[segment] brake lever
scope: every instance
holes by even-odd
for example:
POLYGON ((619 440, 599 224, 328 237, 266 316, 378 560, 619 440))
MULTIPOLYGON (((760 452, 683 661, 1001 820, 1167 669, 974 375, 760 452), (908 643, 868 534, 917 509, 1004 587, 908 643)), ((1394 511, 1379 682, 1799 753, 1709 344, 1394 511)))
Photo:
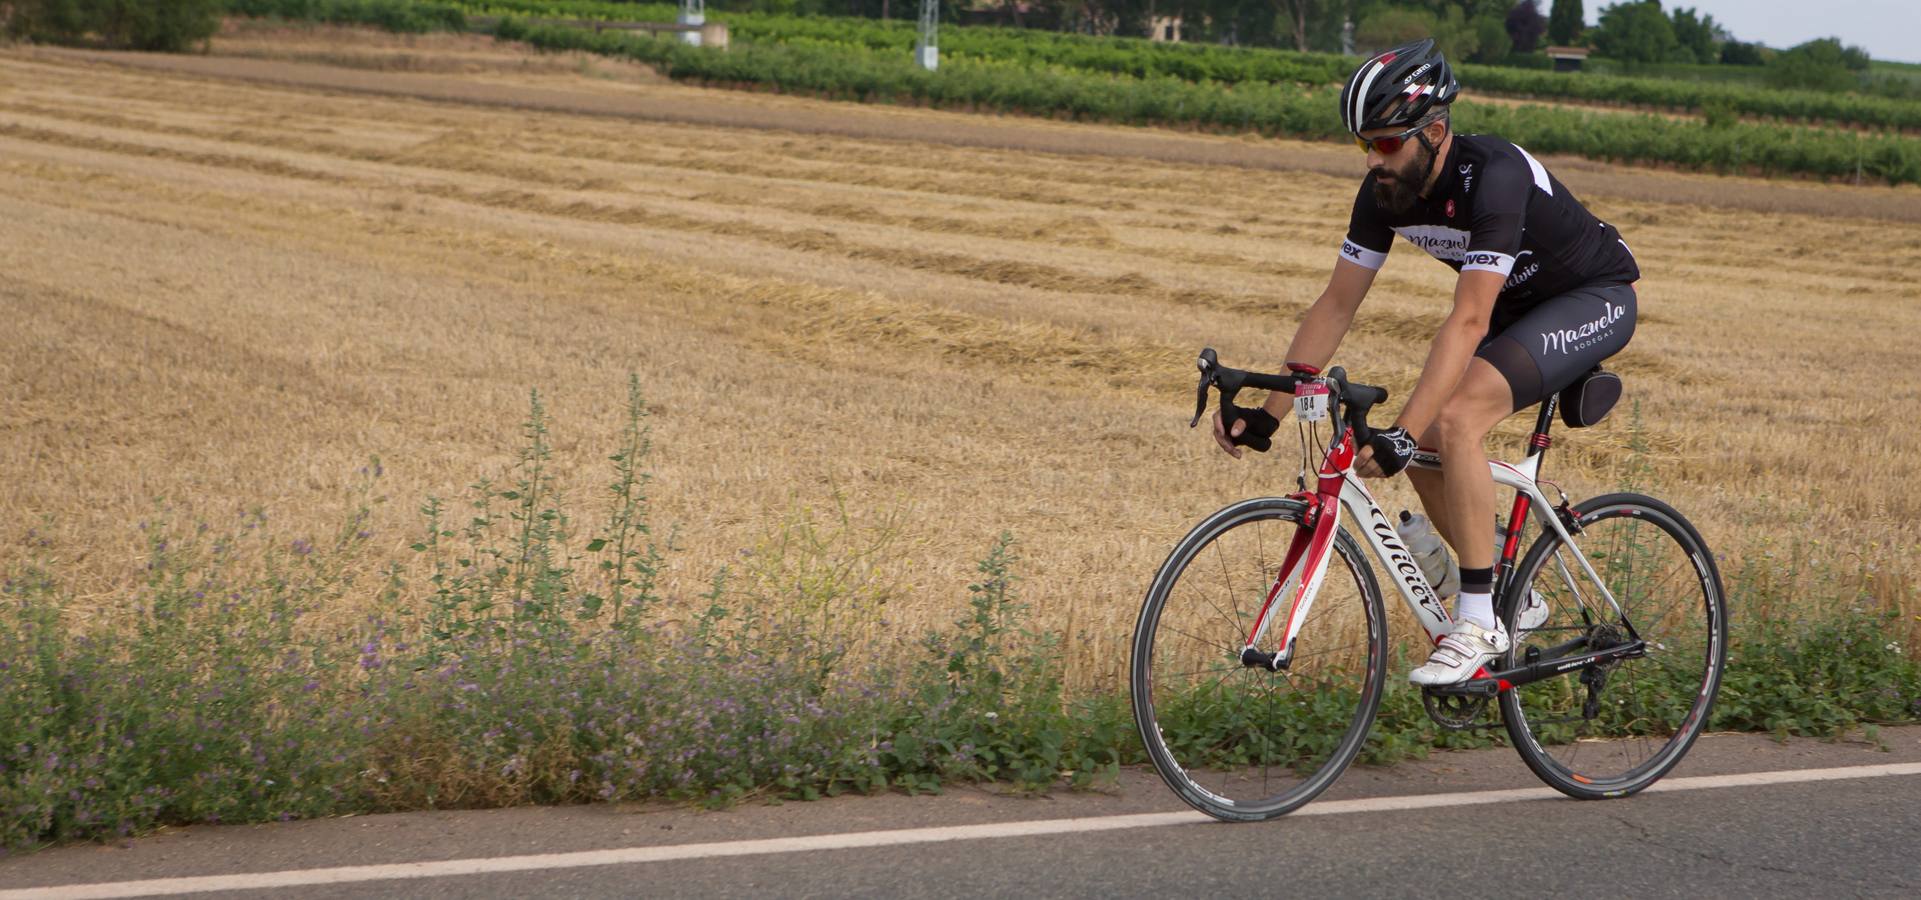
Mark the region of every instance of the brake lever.
POLYGON ((1218 360, 1216 352, 1211 348, 1203 348, 1197 361, 1197 366, 1201 374, 1197 390, 1196 411, 1190 425, 1190 429, 1197 426, 1206 409, 1209 386, 1215 383, 1218 360))

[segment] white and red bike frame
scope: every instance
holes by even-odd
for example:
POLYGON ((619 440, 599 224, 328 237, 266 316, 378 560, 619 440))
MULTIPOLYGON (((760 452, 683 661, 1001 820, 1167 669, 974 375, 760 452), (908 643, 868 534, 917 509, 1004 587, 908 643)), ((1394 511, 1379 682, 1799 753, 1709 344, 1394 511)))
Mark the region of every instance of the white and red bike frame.
MULTIPOLYGON (((1335 418, 1337 433, 1321 461, 1317 490, 1290 495, 1307 506, 1306 515, 1291 544, 1251 628, 1242 652, 1243 663, 1281 670, 1291 662, 1295 639, 1311 608, 1329 566, 1343 507, 1432 642, 1441 639, 1452 625, 1449 613, 1392 524, 1353 469, 1357 452, 1352 426, 1335 418), (1262 646, 1279 647, 1276 653, 1263 652, 1262 646), (1278 626, 1278 640, 1267 637, 1278 626)), ((1504 583, 1516 560, 1522 528, 1531 508, 1545 528, 1558 535, 1602 598, 1620 614, 1619 604, 1574 542, 1556 508, 1541 489, 1538 477, 1542 451, 1550 444, 1544 429, 1554 410, 1552 398, 1542 407, 1541 421, 1530 441, 1530 454, 1518 464, 1489 460, 1493 482, 1517 491, 1497 566, 1504 583)), ((1417 451, 1409 467, 1440 470, 1440 457, 1430 450, 1417 451)), ((1297 398, 1327 393, 1327 386, 1304 378, 1294 391, 1297 398)), ((1318 418, 1297 402, 1297 416, 1305 420, 1318 418)), ((1569 584, 1574 582, 1557 553, 1557 562, 1569 584)), ((1500 690, 1512 687, 1503 679, 1500 690)), ((1567 508, 1565 495, 1558 510, 1567 508)))

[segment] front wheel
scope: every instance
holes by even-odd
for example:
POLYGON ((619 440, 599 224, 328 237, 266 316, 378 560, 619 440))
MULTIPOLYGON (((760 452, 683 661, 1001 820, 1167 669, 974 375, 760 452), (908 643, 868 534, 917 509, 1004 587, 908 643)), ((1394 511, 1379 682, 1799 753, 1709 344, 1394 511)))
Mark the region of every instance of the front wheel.
MULTIPOLYGON (((1295 535, 1304 531, 1305 504, 1291 499, 1261 497, 1227 507, 1200 523, 1169 555, 1148 590, 1134 636, 1130 678, 1135 719, 1152 762, 1166 783, 1188 804, 1223 821, 1257 821, 1280 816, 1308 802, 1336 779, 1360 751, 1379 705, 1385 673, 1385 625, 1379 589, 1357 541, 1343 529, 1336 533, 1325 579, 1297 637, 1290 667, 1280 672, 1242 666, 1240 653, 1295 535)), ((1263 639, 1270 644, 1280 641, 1278 622, 1263 639)))
POLYGON ((1705 726, 1725 668, 1728 625, 1722 586, 1711 554, 1693 526, 1666 503, 1638 494, 1611 494, 1587 500, 1573 508, 1581 528, 1574 541, 1621 607, 1620 613, 1604 598, 1566 543, 1550 530, 1538 537, 1503 590, 1505 622, 1514 638, 1505 667, 1548 658, 1616 646, 1631 639, 1621 612, 1646 646, 1645 655, 1593 666, 1514 688, 1501 695, 1501 710, 1511 739, 1526 764, 1547 784, 1578 800, 1624 796, 1646 788, 1676 766, 1705 726))

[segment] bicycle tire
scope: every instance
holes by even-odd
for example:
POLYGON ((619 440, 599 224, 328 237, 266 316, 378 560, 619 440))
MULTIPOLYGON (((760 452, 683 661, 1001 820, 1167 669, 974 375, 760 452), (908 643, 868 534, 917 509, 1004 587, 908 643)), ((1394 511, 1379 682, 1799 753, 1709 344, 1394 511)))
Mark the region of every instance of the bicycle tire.
POLYGON ((1343 528, 1336 533, 1327 575, 1298 636, 1293 665, 1282 673, 1242 666, 1238 655, 1250 624, 1307 510, 1302 502, 1285 498, 1257 498, 1228 506, 1202 521, 1169 553, 1146 594, 1134 635, 1129 684, 1136 723, 1155 769, 1172 790, 1192 807, 1223 821, 1262 821, 1292 812, 1332 784, 1360 752, 1379 707, 1386 673, 1385 618, 1378 584, 1359 543, 1343 528), (1210 585, 1218 561, 1223 593, 1210 585), (1335 737, 1324 723, 1343 720, 1335 737))
MULTIPOLYGON (((1574 540, 1609 587, 1648 648, 1647 655, 1518 686, 1501 694, 1501 712, 1512 743, 1528 767, 1547 784, 1577 800, 1627 796, 1647 788, 1679 763, 1708 722, 1726 663, 1728 618, 1718 567, 1697 530, 1667 503, 1640 494, 1618 493, 1593 498, 1573 507, 1580 529, 1574 540), (1626 762, 1617 772, 1610 758, 1626 762)), ((1525 660, 1527 647, 1545 648, 1579 637, 1602 642, 1626 640, 1617 616, 1569 554, 1557 553, 1566 543, 1550 529, 1534 542, 1503 592, 1503 618, 1515 638, 1505 660, 1508 668, 1525 660), (1537 590, 1549 606, 1548 618, 1525 635, 1515 631, 1524 589, 1537 590), (1585 602, 1576 595, 1582 583, 1589 586, 1585 602)))

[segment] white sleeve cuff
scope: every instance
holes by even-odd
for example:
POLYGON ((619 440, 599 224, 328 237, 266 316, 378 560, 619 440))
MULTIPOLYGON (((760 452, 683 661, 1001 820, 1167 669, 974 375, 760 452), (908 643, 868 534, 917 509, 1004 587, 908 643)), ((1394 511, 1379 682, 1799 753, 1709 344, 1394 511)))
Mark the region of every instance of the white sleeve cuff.
POLYGON ((1378 270, 1383 266, 1387 256, 1386 252, 1367 249, 1345 239, 1341 247, 1341 258, 1371 270, 1378 270))
POLYGON ((1515 257, 1509 255, 1487 251, 1468 251, 1463 258, 1463 264, 1460 271, 1488 271, 1504 277, 1509 275, 1515 263, 1515 257))

